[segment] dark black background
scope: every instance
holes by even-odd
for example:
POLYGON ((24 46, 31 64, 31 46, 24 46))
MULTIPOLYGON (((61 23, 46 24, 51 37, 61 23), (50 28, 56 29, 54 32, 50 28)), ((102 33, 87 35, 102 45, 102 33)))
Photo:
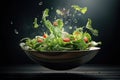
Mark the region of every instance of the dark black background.
POLYGON ((62 6, 63 7, 67 5, 76 4, 80 4, 83 6, 87 6, 89 9, 88 13, 85 15, 88 16, 93 19, 93 26, 97 26, 96 27, 100 32, 99 36, 95 40, 102 41, 101 49, 97 56, 89 62, 86 64, 92 64, 111 65, 120 65, 120 46, 119 48, 120 42, 120 30, 120 23, 119 4, 119 0, 43 0, 43 4, 44 5, 40 6, 37 4, 42 0, 4 0, 4 1, 0 3, 1 4, 0 25, 0 64, 1 66, 6 65, 14 65, 33 64, 37 64, 30 60, 29 58, 21 49, 19 46, 19 40, 24 37, 30 36, 32 34, 30 33, 35 33, 36 30, 32 30, 29 28, 31 28, 34 17, 38 16, 39 14, 39 18, 42 14, 42 12, 45 8, 49 8, 52 6, 60 7, 62 6), (14 33, 14 29, 17 29, 19 33, 18 35, 14 33), (11 22, 12 20, 13 24, 11 26, 11 22))

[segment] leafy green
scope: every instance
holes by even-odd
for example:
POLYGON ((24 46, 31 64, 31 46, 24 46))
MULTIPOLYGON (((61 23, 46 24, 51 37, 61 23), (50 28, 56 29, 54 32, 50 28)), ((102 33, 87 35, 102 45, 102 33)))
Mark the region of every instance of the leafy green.
POLYGON ((61 19, 57 19, 56 22, 58 23, 58 27, 57 25, 56 27, 52 25, 52 23, 48 20, 45 18, 49 16, 48 12, 49 14, 49 9, 45 9, 44 13, 43 14, 43 18, 42 18, 45 25, 47 27, 51 33, 52 34, 57 38, 57 37, 61 37, 62 33, 62 29, 63 25, 64 25, 62 20, 61 19))
POLYGON ((34 28, 38 28, 39 26, 37 22, 37 18, 35 18, 33 24, 34 24, 34 28))
POLYGON ((98 36, 98 30, 94 29, 93 30, 92 23, 92 22, 90 18, 88 18, 88 21, 86 25, 86 28, 91 31, 91 32, 94 36, 98 36))
MULTIPOLYGON (((50 34, 47 34, 45 32, 43 36, 34 36, 36 37, 31 39, 29 38, 24 38, 20 41, 23 41, 26 43, 20 44, 24 46, 20 46, 26 50, 26 46, 28 50, 45 51, 61 51, 78 50, 86 50, 91 46, 96 46, 101 43, 99 42, 97 42, 93 41, 91 35, 86 31, 89 30, 93 35, 97 36, 98 35, 98 31, 97 30, 92 28, 92 23, 91 19, 88 18, 88 21, 85 27, 80 27, 75 29, 77 30, 74 30, 72 34, 65 32, 63 27, 65 26, 63 20, 61 19, 56 19, 53 23, 53 25, 51 21, 46 18, 49 17, 49 9, 45 9, 43 13, 42 20, 43 20, 43 24, 47 27, 50 32, 50 34), (65 41, 65 39, 67 39, 70 41, 65 41), (48 36, 46 37, 44 37, 45 34, 48 36), (84 38, 88 39, 87 40, 86 42, 84 38)), ((80 12, 83 14, 85 14, 87 10, 87 7, 82 8, 77 5, 72 5, 71 7, 80 12)), ((37 23, 37 18, 35 18, 33 24, 34 22, 34 28, 38 28, 40 26, 37 23)), ((62 15, 62 12, 61 11, 57 9, 56 11, 58 15, 59 14, 62 15)), ((72 27, 71 28, 72 30, 72 27)))
POLYGON ((86 50, 88 46, 87 43, 84 43, 86 42, 82 39, 80 39, 74 42, 73 43, 73 48, 76 50, 86 50))
POLYGON ((83 35, 83 28, 81 27, 79 28, 77 28, 73 33, 74 38, 75 36, 75 39, 82 39, 83 35))
POLYGON ((85 31, 83 35, 85 35, 83 36, 88 38, 88 42, 90 42, 92 39, 90 34, 86 32, 85 31))
POLYGON ((53 27, 54 27, 50 21, 45 18, 49 16, 48 13, 49 13, 49 9, 45 9, 43 13, 43 17, 42 18, 44 25, 48 28, 51 33, 53 33, 53 27))
POLYGON ((46 17, 50 16, 48 15, 49 11, 49 9, 45 9, 43 13, 43 19, 46 19, 46 17))
POLYGON ((75 9, 77 11, 82 12, 80 13, 85 14, 87 11, 87 7, 85 7, 81 8, 80 6, 76 5, 72 5, 71 7, 75 9))
POLYGON ((58 25, 57 27, 61 29, 61 31, 64 25, 63 20, 62 19, 58 19, 55 21, 59 24, 58 25))
POLYGON ((63 12, 58 9, 57 8, 56 13, 59 15, 64 15, 63 12))

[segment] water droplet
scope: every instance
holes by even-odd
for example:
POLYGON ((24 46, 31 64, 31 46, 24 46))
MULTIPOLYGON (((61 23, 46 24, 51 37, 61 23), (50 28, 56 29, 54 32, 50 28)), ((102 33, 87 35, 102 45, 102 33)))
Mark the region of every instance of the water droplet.
POLYGON ((80 12, 79 14, 76 15, 81 16, 80 12))
POLYGON ((17 34, 18 34, 20 33, 16 30, 18 29, 14 29, 14 33, 17 34))
POLYGON ((64 11, 67 9, 63 8, 64 11))
POLYGON ((41 26, 44 27, 44 25, 41 26))
POLYGON ((42 23, 42 21, 39 22, 42 23))
POLYGON ((69 16, 69 14, 65 15, 68 16, 69 16))
POLYGON ((54 19, 56 20, 57 19, 55 15, 54 19))
POLYGON ((75 15, 77 12, 78 11, 75 11, 75 15))
POLYGON ((71 25, 69 28, 70 29, 72 29, 71 25))
POLYGON ((71 15, 74 17, 75 17, 75 14, 71 15))
POLYGON ((38 6, 39 4, 39 6, 43 5, 43 2, 39 2, 38 6))
POLYGON ((72 16, 72 14, 69 14, 69 16, 72 16))
POLYGON ((53 10, 53 7, 51 7, 51 10, 53 10))
POLYGON ((13 22, 13 21, 11 21, 10 23, 12 26, 13 22))
POLYGON ((66 13, 68 17, 69 15, 70 17, 70 9, 68 9, 66 13))
POLYGON ((68 21, 65 21, 65 24, 68 24, 68 21))
POLYGON ((39 17, 39 15, 36 16, 39 17))
POLYGON ((68 19, 68 21, 71 21, 71 19, 68 19))
POLYGON ((77 19, 74 19, 73 22, 76 23, 78 22, 77 19))
POLYGON ((67 10, 66 14, 69 14, 70 10, 67 10))
POLYGON ((74 26, 75 30, 77 27, 78 26, 74 26))

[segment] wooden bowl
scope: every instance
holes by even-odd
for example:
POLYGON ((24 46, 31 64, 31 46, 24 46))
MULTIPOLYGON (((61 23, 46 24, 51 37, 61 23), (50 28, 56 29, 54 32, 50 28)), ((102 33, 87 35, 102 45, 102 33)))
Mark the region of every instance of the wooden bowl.
POLYGON ((89 61, 97 54, 100 49, 99 47, 94 47, 89 50, 85 50, 79 51, 81 50, 67 51, 60 51, 44 52, 32 51, 28 50, 24 50, 27 55, 34 61, 37 62, 43 66, 49 68, 49 69, 60 70, 65 70, 74 68, 80 66, 80 65, 85 63, 89 61))

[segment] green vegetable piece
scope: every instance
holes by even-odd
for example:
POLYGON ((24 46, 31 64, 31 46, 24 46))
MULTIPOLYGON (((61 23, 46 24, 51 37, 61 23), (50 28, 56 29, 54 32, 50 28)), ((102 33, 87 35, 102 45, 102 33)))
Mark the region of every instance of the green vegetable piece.
POLYGON ((74 38, 75 36, 75 39, 82 39, 83 35, 83 28, 79 27, 81 28, 77 28, 73 33, 74 38))
POLYGON ((57 8, 56 13, 59 15, 64 15, 63 12, 58 9, 57 8))
MULTIPOLYGON (((98 42, 92 41, 92 37, 91 36, 87 31, 88 29, 93 35, 97 36, 98 35, 98 31, 97 30, 92 28, 92 23, 91 19, 88 18, 88 20, 86 26, 77 28, 78 29, 74 30, 72 34, 65 32, 63 27, 64 25, 63 20, 61 18, 56 20, 54 21, 56 22, 51 23, 51 21, 46 18, 49 16, 49 9, 45 9, 43 13, 42 20, 43 24, 47 27, 50 32, 46 38, 43 36, 36 37, 31 39, 29 38, 25 38, 21 39, 21 41, 25 42, 20 45, 24 45, 22 47, 28 50, 43 51, 43 52, 48 51, 62 51, 79 50, 88 50, 89 47, 96 46, 102 43, 100 42, 98 42), (64 42, 64 38, 67 38, 71 40, 68 42, 64 42), (44 41, 40 42, 38 41, 39 37, 41 39, 44 41)), ((78 11, 82 13, 83 14, 85 14, 87 11, 87 7, 84 7, 82 8, 77 5, 73 5, 71 6, 76 12, 78 11)), ((35 18, 33 24, 34 24, 34 28, 38 28, 39 26, 37 22, 37 18, 35 18)), ((56 13, 59 15, 64 15, 63 11, 62 11, 58 9, 57 8, 56 13)), ((72 29, 72 26, 70 26, 69 29, 72 29)))
POLYGON ((62 19, 58 19, 56 20, 58 24, 57 28, 58 26, 61 30, 63 28, 64 24, 62 19))
POLYGON ((89 43, 89 47, 92 47, 97 46, 102 44, 102 42, 98 42, 92 41, 89 43))
POLYGON ((43 13, 43 19, 44 19, 49 16, 48 13, 49 13, 49 9, 45 9, 43 13))
POLYGON ((80 39, 74 42, 73 43, 74 48, 73 46, 73 48, 79 50, 86 50, 88 46, 86 42, 85 44, 85 41, 82 39, 80 39))
POLYGON ((45 18, 49 16, 48 13, 49 13, 49 9, 45 9, 45 11, 43 13, 43 18, 42 16, 43 22, 47 28, 48 28, 52 35, 53 34, 57 39, 57 37, 61 37, 62 33, 62 29, 63 25, 64 25, 62 20, 60 19, 58 19, 56 20, 58 24, 58 26, 56 26, 56 27, 52 25, 52 23, 48 20, 45 18))
POLYGON ((34 28, 38 28, 39 26, 37 22, 37 18, 35 18, 33 24, 34 24, 34 28))
POLYGON ((55 27, 53 31, 54 36, 57 38, 62 36, 62 31, 57 27, 55 27))
POLYGON ((92 23, 92 22, 90 18, 88 18, 88 21, 86 25, 86 28, 91 31, 91 32, 94 36, 98 36, 98 30, 94 29, 93 30, 92 23))
POLYGON ((45 18, 49 16, 48 13, 49 13, 49 9, 45 9, 43 13, 42 20, 43 18, 43 22, 48 29, 49 29, 51 33, 53 33, 53 29, 54 27, 50 21, 45 18))
POLYGON ((72 5, 71 7, 75 9, 77 11, 82 12, 80 13, 85 14, 87 11, 87 7, 85 7, 81 8, 80 6, 76 5, 72 5))
POLYGON ((82 35, 85 35, 83 36, 88 38, 88 42, 90 42, 92 39, 90 34, 86 32, 82 35))

